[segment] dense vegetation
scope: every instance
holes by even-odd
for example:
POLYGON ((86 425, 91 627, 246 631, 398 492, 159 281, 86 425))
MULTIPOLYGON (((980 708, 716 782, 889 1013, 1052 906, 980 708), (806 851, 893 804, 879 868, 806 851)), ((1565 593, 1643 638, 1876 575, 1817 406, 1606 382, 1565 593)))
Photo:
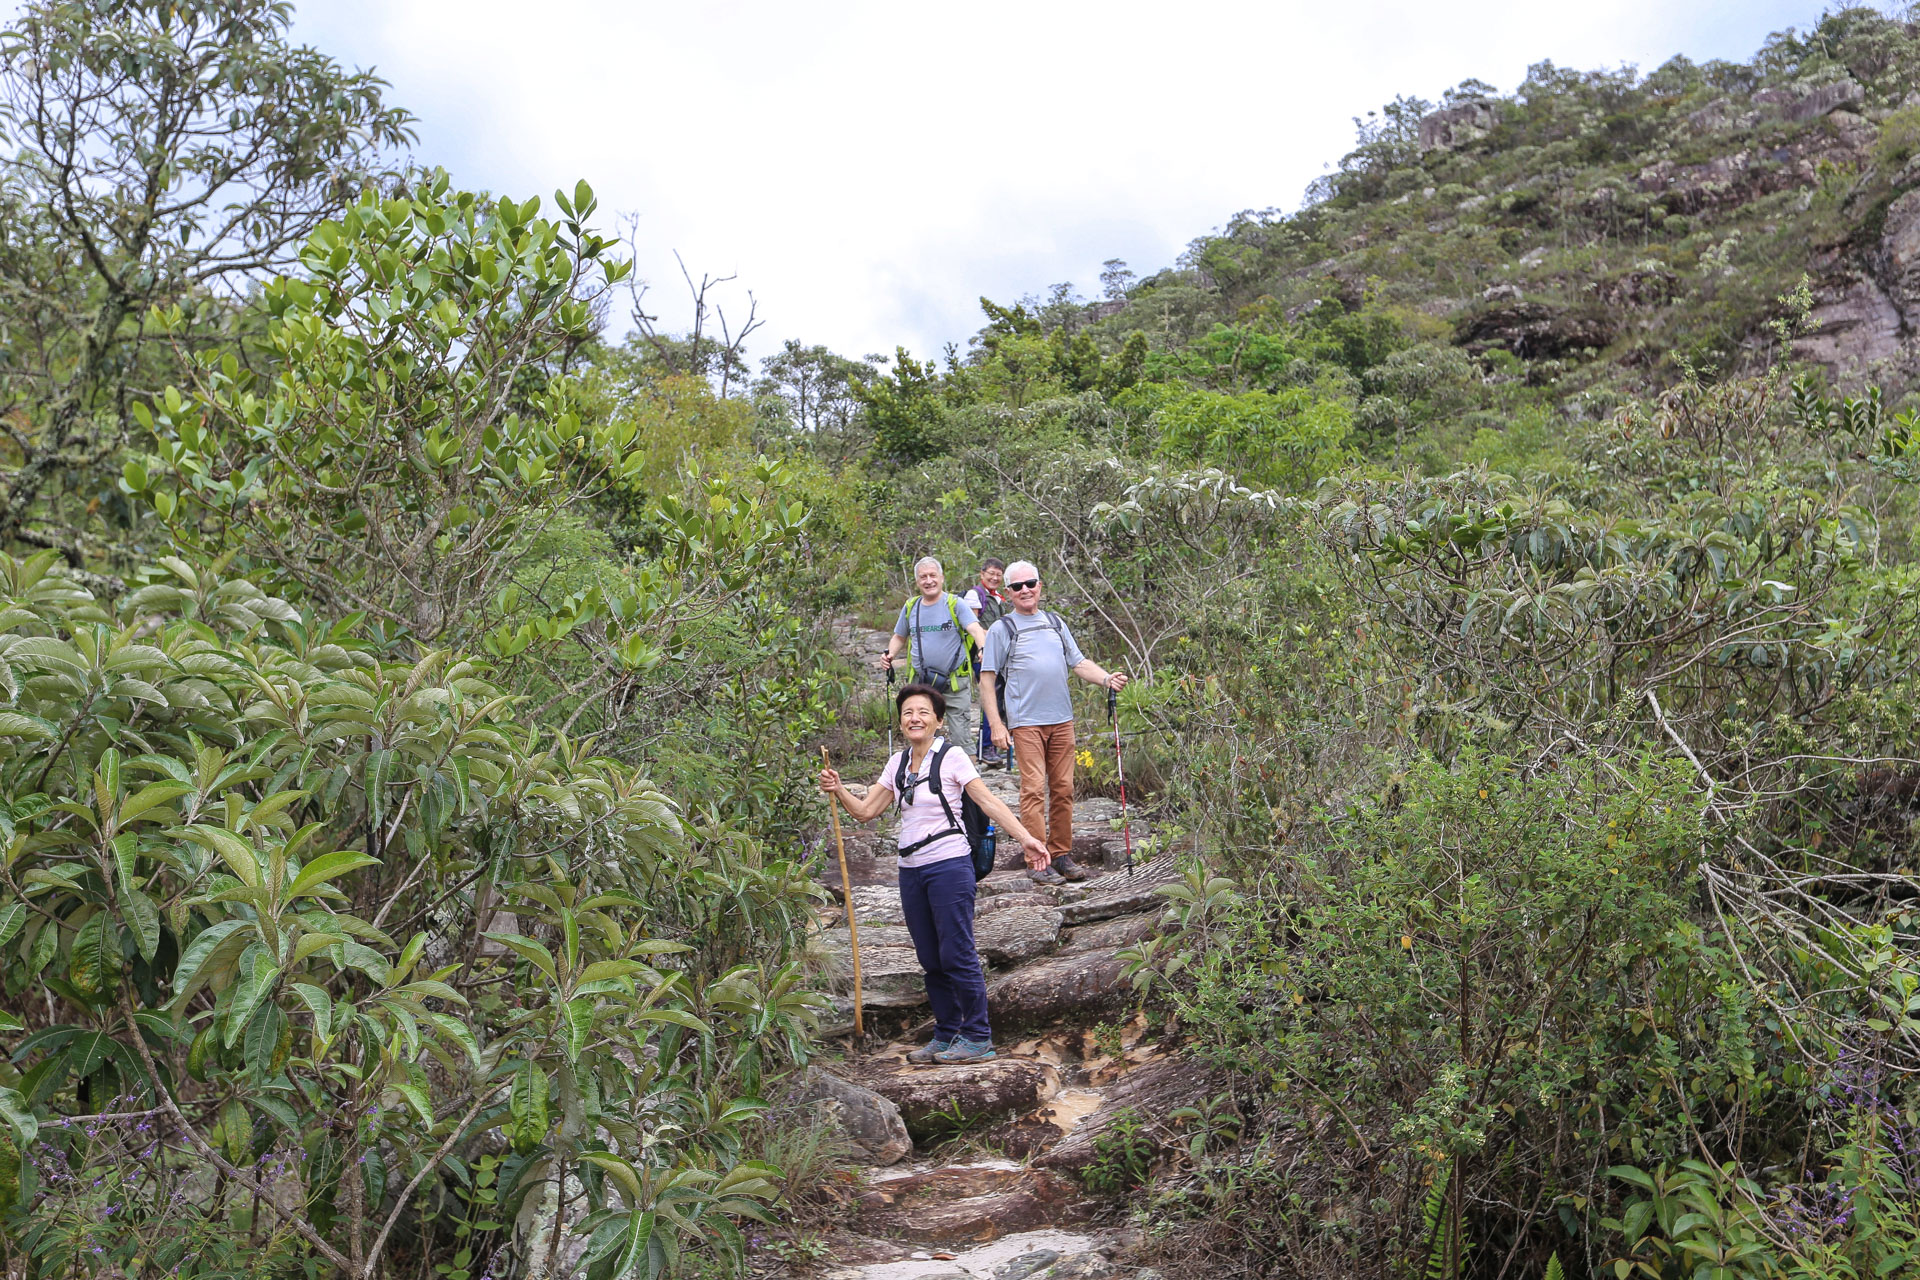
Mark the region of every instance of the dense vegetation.
POLYGON ((741 1265, 748 1231, 803 1200, 832 1142, 767 1101, 813 1047, 811 751, 868 745, 824 620, 890 611, 916 555, 1033 557, 1094 650, 1141 676, 1124 697, 1129 772, 1195 870, 1170 896, 1171 931, 1131 957, 1141 1005, 1236 1081, 1183 1145, 1161 1152, 1135 1206, 1171 1272, 1296 1276, 1869 1277, 1919 1268, 1920 972, 1914 925, 1916 397, 1907 237, 1920 234, 1920 28, 1857 9, 1774 38, 1751 62, 1581 74, 1542 64, 1511 97, 1481 85, 1388 105, 1298 213, 1244 213, 1144 280, 1112 262, 1100 297, 991 302, 968 349, 866 362, 792 341, 745 379, 738 336, 614 336, 608 303, 635 283, 587 185, 514 200, 405 163, 411 124, 377 80, 286 42, 286 7, 263 0, 41 0, 1 40, 5 440, 0 442, 0 1031, 0 1236, 12 1275, 723 1275, 741 1265))

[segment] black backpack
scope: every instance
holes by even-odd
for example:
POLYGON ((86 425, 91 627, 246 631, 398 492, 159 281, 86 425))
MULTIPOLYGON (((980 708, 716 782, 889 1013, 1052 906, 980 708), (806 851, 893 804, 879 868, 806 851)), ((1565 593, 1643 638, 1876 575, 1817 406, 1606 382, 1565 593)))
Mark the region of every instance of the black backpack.
MULTIPOLYGON (((1006 699, 1009 674, 1013 656, 1024 633, 1035 628, 1021 628, 1013 622, 1014 614, 1006 613, 996 622, 995 626, 1005 625, 1009 635, 1006 653, 996 674, 995 689, 995 699, 1001 722, 1007 723, 1006 699)), ((1058 617, 1049 611, 1040 610, 1039 614, 1061 640, 1064 651, 1064 628, 1058 617)))
MULTIPOLYGON (((940 783, 940 765, 950 745, 942 737, 936 743, 929 762, 926 780, 945 811, 948 827, 898 849, 900 856, 912 854, 938 840, 954 834, 964 835, 968 843, 975 880, 983 879, 992 871, 996 852, 996 833, 992 821, 982 807, 964 789, 958 821, 940 783)), ((909 749, 902 750, 896 772, 894 792, 897 798, 905 795, 909 749)))

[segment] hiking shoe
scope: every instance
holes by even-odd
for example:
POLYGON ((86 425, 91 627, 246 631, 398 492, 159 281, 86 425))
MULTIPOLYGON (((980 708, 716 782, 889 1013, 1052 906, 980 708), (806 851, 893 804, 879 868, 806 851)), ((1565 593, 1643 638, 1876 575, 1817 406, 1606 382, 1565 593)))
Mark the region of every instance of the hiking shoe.
POLYGON ((1070 882, 1080 882, 1092 878, 1087 870, 1081 867, 1069 855, 1063 855, 1053 859, 1051 865, 1061 878, 1070 882))
POLYGON ((937 1036, 925 1045, 909 1052, 905 1057, 908 1062, 918 1064, 929 1064, 935 1061, 937 1055, 948 1050, 954 1042, 949 1039, 937 1036))
POLYGON ((1038 884, 1049 886, 1058 886, 1067 883, 1067 879, 1051 866, 1027 872, 1028 878, 1038 884))
POLYGON ((951 1046, 933 1057, 935 1062, 950 1065, 989 1061, 997 1056, 991 1040, 976 1042, 961 1037, 956 1039, 951 1046))

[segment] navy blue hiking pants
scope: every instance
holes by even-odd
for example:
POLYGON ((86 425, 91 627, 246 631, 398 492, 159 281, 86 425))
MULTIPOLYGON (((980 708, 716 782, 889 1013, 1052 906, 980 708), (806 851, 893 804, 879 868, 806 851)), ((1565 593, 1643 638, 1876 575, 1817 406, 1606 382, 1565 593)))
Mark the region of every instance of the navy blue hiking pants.
POLYGON ((935 1038, 991 1042, 985 982, 973 934, 976 886, 970 857, 952 857, 921 867, 900 867, 898 874, 903 913, 924 975, 925 986, 936 1023, 935 1038))

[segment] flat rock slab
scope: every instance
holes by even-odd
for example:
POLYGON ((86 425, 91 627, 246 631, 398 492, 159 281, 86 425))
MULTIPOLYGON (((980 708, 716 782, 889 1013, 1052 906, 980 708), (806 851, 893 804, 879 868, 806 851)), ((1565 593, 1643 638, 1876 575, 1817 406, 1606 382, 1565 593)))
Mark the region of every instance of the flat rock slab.
POLYGON ((1021 905, 979 916, 976 920, 974 930, 976 948, 982 957, 996 964, 1009 965, 1021 964, 1051 951, 1059 939, 1063 918, 1060 910, 1043 906, 1021 905))
POLYGON ((978 882, 976 887, 977 899, 1006 894, 1030 895, 1037 894, 1051 896, 1053 891, 1037 884, 1026 876, 1023 861, 1006 868, 999 867, 987 877, 978 882))
POLYGON ((1063 953, 1126 948, 1161 932, 1161 912, 1146 912, 1120 916, 1105 921, 1087 924, 1074 928, 1065 936, 1061 949, 1063 953))
POLYGON ((861 926, 905 926, 905 921, 897 885, 856 885, 852 893, 856 919, 861 926))
POLYGON ((996 1030, 1039 1030, 1060 1023, 1088 1023, 1106 1018, 1123 1008, 1130 990, 1122 976, 1123 963, 1117 956, 1117 949, 1099 949, 1034 960, 988 986, 990 1020, 996 1030))
MULTIPOLYGON (((843 824, 843 839, 847 860, 849 877, 856 888, 864 886, 892 886, 897 884, 897 843, 894 836, 843 824)), ((839 859, 830 830, 815 834, 823 847, 822 866, 816 877, 838 895, 840 890, 839 859)))
POLYGON ((960 1122, 968 1124, 1031 1111, 1060 1091, 1060 1072, 1048 1063, 1002 1057, 983 1063, 948 1066, 913 1067, 900 1064, 898 1070, 863 1077, 862 1084, 895 1103, 910 1133, 919 1138, 934 1138, 949 1135, 955 1127, 952 1118, 957 1110, 960 1122))
MULTIPOLYGON (((821 1280, 936 1280, 940 1276, 959 1274, 971 1280, 994 1280, 1002 1268, 1018 1262, 1016 1269, 1030 1276, 1033 1270, 1025 1265, 1032 1257, 1047 1256, 1050 1262, 1095 1248, 1097 1240, 1077 1232, 1044 1230, 1028 1232, 1018 1232, 958 1252, 952 1260, 901 1258, 828 1270, 821 1280)), ((904 1246, 894 1246, 894 1254, 904 1252, 904 1246)))
POLYGON ((1056 1145, 1033 1161, 1034 1166, 1078 1171, 1090 1165, 1097 1156, 1096 1144, 1116 1116, 1124 1112, 1143 1119, 1146 1133, 1158 1144, 1169 1144, 1180 1136, 1168 1118, 1174 1110, 1188 1106, 1205 1106, 1228 1086, 1225 1073, 1180 1053, 1151 1061, 1124 1074, 1107 1091, 1099 1108, 1064 1136, 1056 1145))
POLYGON ((1103 876, 1067 891, 1062 909, 1066 925, 1076 925, 1144 911, 1165 905, 1165 899, 1154 891, 1160 886, 1180 880, 1180 869, 1172 856, 1164 856, 1137 868, 1131 876, 1123 870, 1103 876))
MULTIPOLYGON (((863 957, 871 950, 883 947, 913 947, 910 931, 903 925, 870 925, 862 924, 859 931, 859 939, 863 957)), ((822 949, 841 957, 849 956, 851 951, 850 930, 843 925, 822 930, 819 936, 822 949)))
POLYGON ((1023 1168, 1011 1169, 956 1166, 877 1184, 861 1194, 857 1202, 862 1231, 881 1231, 894 1238, 944 1245, 986 1242, 1005 1235, 1085 1221, 1090 1214, 1077 1180, 1058 1172, 1023 1168))
MULTIPOLYGON (((878 1008, 910 1008, 925 1003, 926 997, 923 972, 916 953, 911 946, 868 946, 863 932, 861 955, 863 1004, 878 1008)), ((838 954, 832 973, 833 989, 839 994, 850 995, 852 988, 852 969, 850 951, 838 954)))
POLYGON ((1057 905, 1051 895, 1040 891, 1040 887, 1028 883, 1033 892, 1006 891, 977 897, 975 913, 976 919, 990 913, 1015 907, 1039 907, 1051 909, 1057 905))

